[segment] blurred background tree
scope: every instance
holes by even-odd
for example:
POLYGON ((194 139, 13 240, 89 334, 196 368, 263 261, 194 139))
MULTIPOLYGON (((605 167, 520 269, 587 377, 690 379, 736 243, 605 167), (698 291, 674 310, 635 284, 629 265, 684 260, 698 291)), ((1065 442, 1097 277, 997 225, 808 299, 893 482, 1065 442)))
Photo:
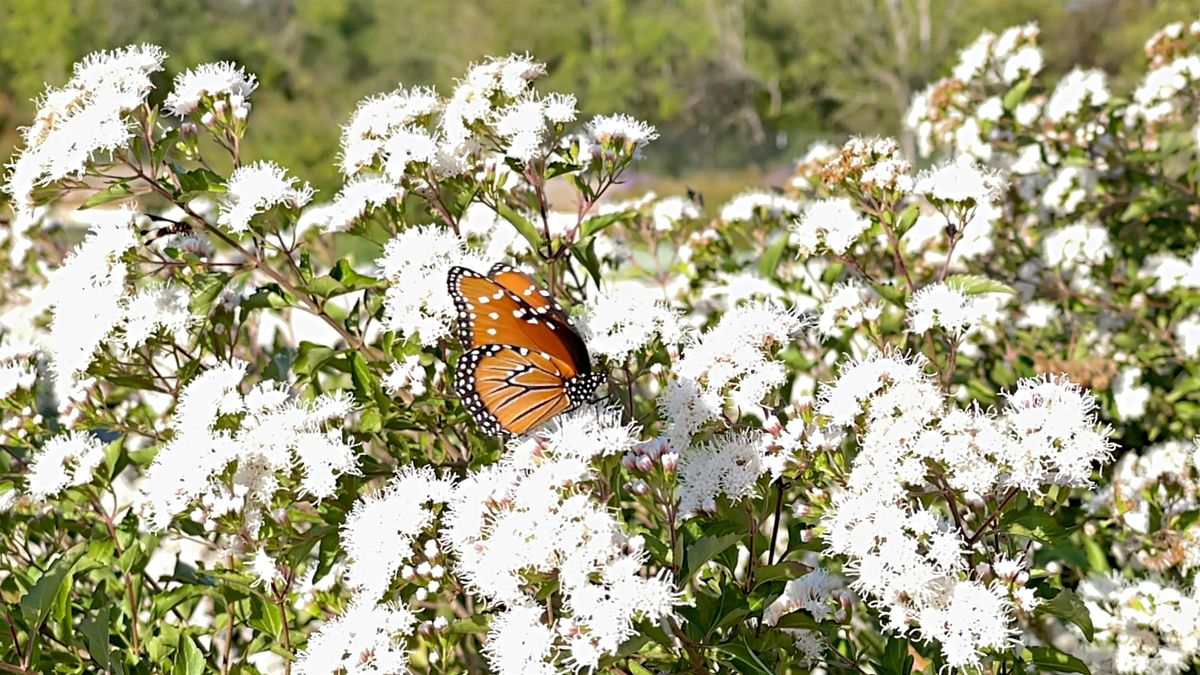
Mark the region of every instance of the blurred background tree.
POLYGON ((1050 70, 1060 72, 1074 64, 1101 67, 1117 78, 1118 91, 1143 68, 1141 44, 1156 28, 1171 20, 1195 19, 1200 7, 1196 0, 839 0, 476 0, 7 0, 0 4, 0 152, 7 156, 46 81, 62 83, 75 60, 92 50, 146 40, 163 46, 172 56, 156 95, 166 96, 173 73, 204 61, 234 60, 259 76, 246 158, 272 157, 331 194, 340 183, 334 165, 339 127, 362 96, 404 84, 433 84, 445 90, 470 62, 489 54, 528 51, 550 67, 552 88, 577 93, 584 114, 627 111, 657 125, 662 135, 643 167, 643 181, 671 190, 686 182, 723 196, 762 173, 783 170, 811 141, 862 132, 904 135, 901 122, 911 95, 947 69, 956 52, 985 28, 997 31, 1016 22, 1039 21, 1050 70))

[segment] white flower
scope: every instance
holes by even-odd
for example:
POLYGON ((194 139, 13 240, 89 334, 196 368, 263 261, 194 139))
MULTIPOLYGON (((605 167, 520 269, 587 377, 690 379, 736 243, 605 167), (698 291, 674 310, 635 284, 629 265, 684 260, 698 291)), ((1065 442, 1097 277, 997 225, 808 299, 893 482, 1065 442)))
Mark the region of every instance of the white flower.
POLYGON ((679 313, 668 306, 660 292, 636 282, 628 281, 618 283, 601 292, 589 302, 582 322, 590 351, 608 358, 616 363, 623 363, 631 354, 651 345, 656 339, 666 346, 677 345, 683 338, 684 326, 679 313))
POLYGON ((1016 444, 1010 482, 1027 490, 1048 482, 1077 487, 1090 485, 1093 466, 1110 460, 1113 446, 1108 439, 1109 429, 1098 424, 1095 411, 1096 401, 1091 394, 1071 383, 1063 375, 1021 379, 1015 391, 1007 396, 1006 417, 1011 423, 1016 444))
POLYGON ((910 329, 915 333, 923 333, 937 326, 950 334, 957 336, 965 335, 983 322, 998 319, 996 300, 988 296, 995 294, 969 294, 952 284, 940 281, 922 288, 914 294, 908 304, 907 316, 910 329))
POLYGON ((147 342, 156 331, 161 330, 170 336, 177 343, 187 344, 188 338, 187 331, 193 320, 189 306, 190 298, 185 289, 169 282, 140 289, 126 300, 122 338, 125 349, 129 351, 147 342))
POLYGON ((386 293, 384 322, 389 330, 394 330, 405 336, 417 336, 423 346, 433 346, 441 338, 450 335, 456 315, 453 301, 445 285, 450 268, 457 265, 472 268, 484 268, 488 263, 470 251, 448 228, 436 224, 405 228, 386 244, 382 257, 376 262, 391 284, 386 293))
POLYGON ((35 384, 37 373, 35 361, 38 349, 33 343, 5 336, 0 339, 0 399, 6 399, 19 389, 28 389, 35 384))
POLYGON ((971 81, 983 70, 989 59, 991 49, 996 38, 994 33, 984 30, 974 41, 959 53, 959 60, 953 71, 953 77, 966 83, 971 81))
POLYGON ((915 191, 932 200, 967 203, 971 205, 990 203, 997 199, 1002 183, 996 172, 982 167, 968 156, 960 156, 920 174, 915 185, 915 191))
POLYGON ((361 100, 342 131, 340 168, 345 176, 353 176, 364 168, 373 165, 382 153, 384 142, 400 129, 422 123, 441 107, 441 101, 431 89, 421 88, 405 89, 401 88, 388 93, 372 96, 361 100))
POLYGON ((166 54, 154 45, 133 45, 118 50, 94 52, 75 64, 73 77, 62 89, 48 87, 41 99, 32 124, 22 130, 23 148, 10 167, 4 191, 11 195, 18 222, 31 219, 33 193, 36 188, 72 176, 81 176, 97 153, 114 151, 124 146, 131 134, 124 114, 140 106, 152 88, 151 75, 159 71, 166 54))
POLYGON ((977 581, 954 583, 945 600, 924 608, 919 615, 919 631, 923 638, 939 641, 946 659, 946 665, 953 668, 978 668, 981 664, 981 651, 985 649, 1004 649, 1016 632, 1011 626, 1010 604, 998 585, 986 586, 977 581))
POLYGON ((686 514, 698 514, 705 502, 723 496, 734 502, 753 495, 758 478, 768 472, 765 455, 767 443, 765 438, 744 433, 723 435, 701 446, 685 448, 680 454, 677 494, 680 512, 686 514))
POLYGON ((1044 328, 1049 326, 1052 321, 1059 316, 1059 307, 1047 301, 1035 301, 1021 305, 1023 314, 1016 324, 1021 328, 1044 328))
POLYGON ((1097 108, 1107 103, 1110 97, 1106 82, 1105 72, 1095 69, 1086 69, 1075 68, 1060 80, 1046 105, 1045 112, 1046 118, 1056 124, 1080 112, 1085 104, 1097 108))
POLYGON ((1022 47, 1005 60, 1002 73, 1003 80, 1010 85, 1023 77, 1037 75, 1042 69, 1044 65, 1044 60, 1041 50, 1033 45, 1027 45, 1022 47))
POLYGON ((1054 178, 1044 189, 1043 198, 1045 205, 1058 214, 1066 215, 1074 213, 1091 192, 1095 179, 1093 172, 1077 167, 1069 166, 1060 170, 1054 178))
POLYGON ((311 198, 314 190, 306 183, 296 186, 297 179, 288 176, 285 170, 273 162, 260 161, 235 169, 228 182, 226 193, 221 201, 218 222, 237 233, 243 232, 250 228, 251 218, 277 205, 284 205, 293 209, 301 209, 311 198))
POLYGON ((1157 279, 1153 287, 1154 291, 1161 294, 1166 294, 1175 289, 1195 289, 1200 288, 1200 248, 1197 248, 1188 259, 1180 258, 1170 253, 1153 255, 1148 257, 1143 270, 1144 274, 1157 279))
POLYGON ((254 585, 264 585, 269 591, 274 581, 282 579, 276 560, 271 556, 267 552, 264 548, 259 548, 252 557, 250 565, 252 573, 255 577, 254 585))
POLYGON ((1002 116, 1004 111, 1003 102, 1000 97, 992 96, 981 103, 976 111, 976 119, 992 122, 997 122, 1002 116))
POLYGON ((738 306, 726 313, 717 325, 703 334, 686 347, 673 372, 674 377, 659 400, 659 406, 668 421, 666 434, 675 447, 689 446, 690 438, 707 421, 719 417, 727 397, 734 406, 747 411, 756 410, 769 392, 783 385, 786 380, 786 371, 782 364, 770 358, 778 347, 790 342, 792 336, 802 328, 804 322, 792 312, 772 302, 754 302, 738 306))
POLYGON ((45 500, 56 495, 68 487, 91 483, 94 471, 105 458, 104 446, 97 438, 87 433, 73 432, 50 439, 32 456, 26 477, 28 493, 37 500, 45 500))
POLYGON ((808 206, 791 228, 792 240, 799 250, 801 255, 812 255, 822 244, 836 255, 845 254, 858 238, 871 227, 871 222, 864 216, 855 210, 847 198, 831 198, 821 200, 808 206))
POLYGON ((230 99, 235 109, 240 108, 257 86, 256 78, 252 75, 247 75, 241 67, 231 62, 206 63, 179 74, 175 78, 173 90, 167 97, 164 104, 176 116, 185 117, 197 109, 207 99, 225 98, 230 99))
POLYGON ((1119 420, 1126 421, 1139 419, 1144 416, 1147 404, 1152 394, 1149 386, 1136 384, 1142 373, 1141 369, 1133 367, 1127 367, 1120 371, 1112 384, 1113 401, 1116 408, 1116 413, 1119 420))
POLYGON ((382 385, 394 394, 404 391, 409 391, 414 396, 422 396, 426 390, 426 373, 424 368, 421 364, 421 358, 419 354, 407 355, 403 360, 394 363, 391 369, 382 379, 382 385))
POLYGON ((722 207, 720 214, 720 219, 725 222, 746 221, 753 221, 758 215, 770 219, 789 216, 799 213, 801 209, 800 203, 784 195, 754 190, 749 190, 737 195, 722 207))
POLYGON ((830 606, 835 591, 840 591, 843 587, 842 578, 829 574, 826 570, 818 568, 798 578, 789 580, 785 586, 782 594, 773 601, 763 613, 763 622, 769 626, 774 626, 784 614, 802 609, 810 614, 815 621, 822 622, 834 613, 830 606))
POLYGON ((1117 649, 1112 664, 1117 672, 1149 675, 1182 673, 1187 671, 1200 649, 1200 602, 1194 589, 1189 592, 1154 579, 1123 579, 1118 576, 1106 577, 1096 575, 1080 583, 1077 591, 1087 607, 1096 630, 1096 642, 1114 644, 1117 649))
POLYGON ((676 196, 662 199, 655 202, 651 210, 651 217, 655 230, 659 232, 668 232, 673 230, 678 223, 700 219, 700 212, 695 203, 690 199, 676 196))
POLYGON ((1093 267, 1101 264, 1113 255, 1113 247, 1109 240, 1107 230, 1102 226, 1093 222, 1082 221, 1052 231, 1042 241, 1043 256, 1048 266, 1062 268, 1067 271, 1088 272, 1093 267))
POLYGON ((841 335, 844 331, 857 328, 865 322, 878 320, 882 312, 882 306, 871 290, 857 281, 852 280, 834 286, 829 297, 820 306, 820 311, 817 322, 817 329, 820 334, 827 337, 835 337, 841 335))
POLYGON ((297 675, 328 675, 333 672, 348 675, 378 675, 386 673, 403 673, 408 671, 408 648, 405 638, 412 634, 418 620, 407 608, 389 604, 379 605, 356 598, 342 614, 325 624, 309 638, 294 666, 297 675))
POLYGON ((1185 318, 1178 323, 1175 328, 1175 336, 1179 344, 1180 348, 1187 357, 1194 359, 1200 356, 1200 315, 1192 315, 1185 318))
POLYGON ((453 486, 449 479, 439 477, 428 467, 417 468, 406 467, 399 470, 383 491, 361 498, 356 502, 341 529, 341 541, 349 559, 345 573, 346 584, 355 591, 356 597, 373 601, 380 601, 402 566, 413 558, 415 540, 432 524, 434 515, 427 505, 446 502, 453 486))
POLYGON ((438 138, 422 127, 407 126, 396 130, 383 144, 382 152, 385 159, 384 168, 387 178, 397 184, 403 181, 412 165, 427 164, 435 160, 439 151, 438 138))
POLYGON ((560 671, 551 662, 555 639, 554 630, 542 622, 541 617, 544 612, 540 607, 530 604, 511 607, 496 615, 490 625, 484 651, 493 670, 498 675, 557 675, 560 671))
POLYGON ((593 142, 600 145, 611 144, 617 144, 634 149, 640 149, 658 137, 658 133, 653 126, 637 120, 627 114, 597 115, 587 125, 588 134, 593 142))
POLYGON ((231 492, 244 507, 247 524, 253 532, 278 484, 277 474, 301 471, 300 491, 321 498, 332 496, 339 475, 355 471, 356 452, 331 425, 350 413, 350 402, 344 395, 323 395, 311 400, 294 399, 284 384, 269 381, 258 384, 243 397, 237 388, 246 371, 246 363, 236 361, 215 367, 191 380, 182 392, 168 425, 173 435, 154 458, 142 486, 141 506, 151 529, 160 530, 198 498, 214 493, 231 492), (234 428, 217 424, 224 416, 246 413, 234 428), (238 465, 229 485, 219 481, 219 477, 235 460, 238 465))
POLYGON ((46 346, 60 409, 68 404, 80 375, 87 370, 97 349, 105 343, 107 337, 126 317, 124 294, 128 270, 119 257, 138 244, 133 226, 134 212, 122 209, 110 212, 97 219, 85 238, 67 257, 59 268, 52 272, 42 296, 53 315, 46 346))
POLYGON ((340 190, 332 203, 326 206, 319 221, 324 232, 344 231, 371 209, 376 208, 392 200, 400 200, 404 194, 404 190, 386 178, 377 175, 359 174, 352 177, 340 190))

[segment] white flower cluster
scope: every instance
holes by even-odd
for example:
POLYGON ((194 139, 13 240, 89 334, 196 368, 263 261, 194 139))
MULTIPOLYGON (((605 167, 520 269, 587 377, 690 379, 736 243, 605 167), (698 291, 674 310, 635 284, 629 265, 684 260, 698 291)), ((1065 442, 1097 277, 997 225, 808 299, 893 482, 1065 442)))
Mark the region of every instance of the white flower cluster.
POLYGON ((821 303, 817 321, 817 330, 822 336, 829 337, 839 336, 848 330, 856 329, 864 323, 876 321, 880 318, 883 307, 871 289, 856 280, 852 279, 834 286, 829 296, 821 303))
POLYGON ((176 116, 185 117, 202 108, 206 115, 211 115, 210 107, 222 113, 227 105, 233 117, 244 119, 249 110, 250 105, 247 99, 258 86, 255 76, 246 74, 242 67, 230 62, 218 62, 201 64, 176 76, 172 92, 168 95, 164 104, 176 116))
POLYGON ((94 469, 105 459, 104 446, 96 437, 84 432, 72 432, 51 439, 32 457, 26 478, 28 494, 38 500, 45 500, 56 495, 67 487, 83 485, 92 481, 94 469))
POLYGON ((771 439, 762 434, 726 433, 700 446, 686 448, 680 457, 677 491, 680 512, 686 515, 704 513, 713 514, 717 512, 716 498, 722 496, 736 502, 753 495, 757 480, 772 468, 766 453, 771 439))
POLYGON ((1048 266, 1061 269, 1073 275, 1072 279, 1086 280, 1092 269, 1112 257, 1114 250, 1107 231, 1103 226, 1096 223, 1084 221, 1075 223, 1052 231, 1045 236, 1042 241, 1043 258, 1048 266))
POLYGON ((1200 248, 1198 248, 1187 258, 1182 258, 1171 253, 1160 253, 1148 257, 1142 271, 1144 275, 1157 279, 1151 289, 1160 294, 1167 294, 1173 290, 1178 289, 1191 290, 1200 289, 1200 248))
MULTIPOLYGON (((998 121, 1005 110, 998 94, 986 100, 976 110, 969 97, 978 90, 1003 92, 1024 78, 1038 75, 1044 67, 1044 58, 1037 44, 1039 30, 1035 23, 1007 28, 1000 36, 984 30, 971 45, 962 50, 950 77, 934 83, 913 99, 906 117, 906 124, 915 131, 922 155, 930 155, 936 146, 951 145, 960 153, 984 160, 991 158, 992 148, 984 139, 984 125, 998 121)), ((1024 102, 1014 112, 1015 121, 1023 125, 1030 125, 1040 112, 1040 106, 1033 102, 1024 102)))
POLYGON ((221 202, 218 222, 237 234, 249 229, 252 218, 277 205, 282 205, 298 211, 312 199, 313 189, 306 183, 296 186, 297 179, 288 176, 283 168, 268 160, 236 168, 228 181, 226 193, 221 202))
POLYGON ((847 198, 831 198, 818 201, 809 205, 791 228, 792 241, 802 256, 810 256, 823 246, 836 255, 845 254, 860 236, 872 226, 870 220, 854 209, 852 203, 847 198))
POLYGON ((1107 87, 1107 76, 1103 71, 1095 69, 1083 69, 1076 67, 1060 80, 1046 104, 1044 115, 1046 119, 1055 124, 1061 123, 1078 115, 1085 105, 1094 108, 1102 107, 1110 100, 1111 96, 1107 87))
POLYGON ((450 501, 441 538, 455 554, 458 577, 474 594, 505 607, 490 627, 488 655, 494 672, 504 675, 557 672, 550 664, 563 656, 577 669, 594 669, 603 655, 611 654, 634 633, 633 618, 640 615, 655 620, 672 612, 676 594, 669 580, 661 576, 646 578, 639 575, 647 556, 640 539, 626 536, 616 518, 580 488, 595 478, 590 462, 597 457, 630 452, 636 441, 631 428, 620 425, 619 412, 585 409, 558 419, 546 432, 512 446, 501 462, 478 469, 459 482, 450 501), (527 576, 557 577, 565 613, 547 622, 527 581, 527 576))
POLYGON ((406 228, 387 243, 377 263, 390 284, 385 297, 385 324, 387 328, 409 337, 416 336, 423 346, 435 345, 438 340, 451 334, 456 314, 453 302, 446 288, 446 279, 451 266, 462 266, 473 269, 486 269, 491 265, 447 228, 435 224, 406 228))
MULTIPOLYGON (((1125 120, 1128 125, 1143 121, 1152 124, 1164 122, 1174 118, 1182 112, 1185 103, 1193 94, 1196 83, 1200 81, 1200 54, 1179 54, 1169 59, 1152 58, 1151 67, 1133 93, 1133 103, 1125 109, 1125 120)), ((1147 53, 1151 52, 1162 37, 1178 40, 1186 30, 1192 38, 1200 39, 1200 20, 1185 27, 1182 23, 1170 24, 1147 42, 1147 53)))
POLYGON ((723 316, 718 324, 701 335, 688 345, 673 370, 674 378, 658 401, 667 421, 665 434, 673 448, 684 448, 690 445, 691 438, 705 422, 718 418, 724 409, 726 398, 739 410, 756 411, 769 393, 784 384, 787 375, 784 365, 770 358, 776 349, 787 344, 803 325, 803 321, 793 312, 773 302, 753 302, 735 307, 723 316))
POLYGON ((994 203, 998 198, 1003 182, 995 171, 984 168, 970 157, 963 155, 931 168, 919 175, 914 186, 915 192, 936 203, 964 204, 973 207, 977 205, 994 203))
POLYGON ((379 604, 362 601, 352 603, 343 613, 325 624, 309 638, 294 667, 297 675, 327 675, 331 673, 343 673, 347 675, 374 675, 406 672, 408 667, 408 649, 403 638, 412 634, 417 623, 415 615, 409 609, 393 604, 379 604))
POLYGON ((35 364, 38 349, 32 342, 6 337, 0 338, 0 399, 6 399, 13 395, 16 391, 31 388, 36 381, 37 371, 35 364))
POLYGON ((799 577, 788 581, 781 595, 774 600, 763 612, 763 622, 769 626, 775 626, 783 615, 799 610, 804 610, 815 620, 820 622, 832 617, 840 623, 845 617, 845 610, 842 606, 832 607, 836 602, 839 606, 843 597, 850 601, 850 596, 843 594, 845 580, 822 569, 818 568, 799 577))
POLYGON ((756 190, 750 190, 737 195, 722 207, 719 216, 722 221, 729 222, 754 222, 757 217, 771 219, 798 214, 801 209, 800 203, 784 195, 756 190))
POLYGON ((955 337, 962 337, 986 322, 997 322, 1000 318, 1000 308, 1004 302, 1004 295, 997 293, 968 293, 959 285, 947 282, 937 282, 919 289, 908 302, 907 317, 910 330, 916 333, 923 333, 936 327, 955 337))
POLYGON ((142 45, 92 53, 75 65, 73 76, 63 88, 48 87, 39 103, 33 124, 22 130, 23 148, 10 167, 5 190, 13 199, 18 231, 23 231, 33 222, 33 193, 36 188, 72 176, 81 176, 97 153, 114 151, 124 146, 130 135, 126 114, 141 105, 152 88, 151 75, 161 69, 165 54, 158 46, 142 45))
POLYGON ((290 476, 298 465, 301 471, 299 491, 320 499, 333 495, 339 475, 356 471, 356 450, 332 424, 350 413, 350 403, 344 394, 324 395, 308 401, 296 399, 283 384, 267 381, 256 385, 244 397, 237 389, 246 371, 246 364, 236 361, 214 367, 193 379, 182 392, 169 423, 173 436, 158 452, 142 483, 141 507, 149 527, 160 531, 198 498, 208 512, 199 514, 210 519, 232 512, 242 512, 248 532, 256 532, 261 523, 262 510, 279 487, 280 476, 290 476), (219 475, 236 462, 231 485, 222 483, 219 475), (241 419, 231 427, 229 420, 241 419))
POLYGON ((683 338, 685 327, 679 314, 664 301, 661 292, 633 280, 616 284, 602 291, 590 301, 582 322, 590 351, 608 358, 615 363, 623 363, 631 355, 658 340, 668 347, 676 346, 683 338))
POLYGON ((846 556, 852 587, 880 612, 888 629, 905 632, 914 625, 921 637, 939 642, 951 667, 978 667, 981 650, 1002 648, 1012 636, 1012 602, 1005 587, 971 578, 964 554, 968 544, 956 525, 910 496, 910 491, 923 491, 931 484, 930 465, 936 465, 951 489, 982 496, 1003 485, 1035 492, 1046 484, 1087 485, 1094 464, 1109 459, 1110 445, 1096 421, 1094 399, 1063 380, 1050 378, 1020 380, 1002 416, 949 406, 919 360, 879 353, 844 366, 838 380, 822 389, 816 411, 831 426, 855 429, 858 448, 844 491, 836 496, 823 518, 827 554, 846 556))
POLYGON ((1094 576, 1080 583, 1077 591, 1087 607, 1096 630, 1096 642, 1113 644, 1116 650, 1111 663, 1116 672, 1143 675, 1165 675, 1189 671, 1195 656, 1200 655, 1200 601, 1194 589, 1189 592, 1154 579, 1127 580, 1116 577, 1094 576))

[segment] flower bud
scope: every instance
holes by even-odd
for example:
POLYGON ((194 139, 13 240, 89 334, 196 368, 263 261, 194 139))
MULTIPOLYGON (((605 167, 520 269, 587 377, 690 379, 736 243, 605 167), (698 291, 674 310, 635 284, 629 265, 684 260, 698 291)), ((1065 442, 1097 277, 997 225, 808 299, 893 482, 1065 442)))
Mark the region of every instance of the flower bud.
POLYGON ((446 629, 448 626, 448 620, 443 616, 437 616, 433 621, 433 626, 436 630, 440 631, 446 629))
POLYGON ((438 580, 435 579, 428 582, 426 589, 431 593, 437 593, 440 589, 441 585, 438 580))
POLYGON ((647 473, 653 470, 654 465, 654 461, 649 455, 639 455, 635 461, 635 465, 637 470, 644 473, 647 473))
POLYGON ((718 509, 716 502, 713 498, 710 497, 705 499, 701 505, 701 510, 706 513, 711 515, 717 513, 718 509))
POLYGON ((621 462, 623 467, 628 470, 632 471, 636 470, 637 466, 636 461, 637 463, 638 456, 631 453, 627 453, 622 456, 621 462))
POLYGON ((216 119, 212 112, 205 112, 201 118, 201 123, 206 126, 210 127, 214 125, 216 119))
POLYGON ((626 484, 626 489, 631 493, 637 496, 643 496, 649 492, 649 485, 643 480, 639 480, 626 484))
POLYGON ((661 456, 661 463, 664 471, 669 474, 673 473, 677 470, 679 462, 679 455, 675 452, 667 452, 661 456))
POLYGON ((247 119, 249 112, 249 103, 245 104, 245 105, 238 107, 233 110, 233 118, 239 121, 243 121, 247 119))
POLYGON ((426 588, 422 587, 423 588, 418 588, 414 595, 414 597, 417 601, 422 602, 428 598, 429 592, 426 588))
POLYGON ((218 114, 222 113, 226 110, 227 104, 224 99, 219 99, 213 102, 213 107, 214 111, 218 114))
POLYGON ((410 565, 404 565, 401 570, 400 574, 402 579, 408 581, 412 581, 416 578, 416 574, 414 568, 410 565))

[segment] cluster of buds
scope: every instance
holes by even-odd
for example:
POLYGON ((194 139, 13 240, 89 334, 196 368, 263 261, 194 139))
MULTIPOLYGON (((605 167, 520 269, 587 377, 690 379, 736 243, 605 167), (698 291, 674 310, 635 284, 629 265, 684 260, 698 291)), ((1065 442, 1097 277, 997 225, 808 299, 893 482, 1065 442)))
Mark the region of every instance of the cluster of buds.
POLYGON ((220 98, 213 101, 210 109, 201 114, 200 123, 208 128, 225 127, 232 127, 244 124, 250 112, 251 104, 242 94, 233 94, 227 98, 220 98))
POLYGON ((827 161, 821 171, 821 177, 827 187, 833 188, 842 186, 861 201, 865 198, 874 203, 893 203, 913 189, 913 181, 910 163, 903 158, 899 145, 894 138, 874 138, 854 137, 843 146, 839 155, 827 161))
POLYGON ((1200 19, 1186 25, 1181 22, 1172 23, 1165 26, 1148 39, 1144 46, 1145 55, 1149 60, 1151 69, 1156 69, 1177 58, 1185 56, 1200 46, 1200 19))
POLYGON ((400 577, 411 584, 421 584, 414 593, 413 598, 418 602, 424 602, 431 595, 439 592, 447 573, 446 568, 441 564, 442 556, 437 540, 430 538, 423 543, 422 550, 425 560, 415 566, 406 564, 400 569, 400 577))
MULTIPOLYGON (((661 475, 668 476, 672 475, 676 472, 679 462, 679 454, 671 450, 666 439, 660 438, 638 444, 632 451, 623 455, 621 462, 623 467, 632 473, 649 476, 656 475, 661 471, 661 475)), ((638 496, 644 496, 650 492, 650 485, 642 478, 626 483, 625 488, 631 493, 638 496)))
MULTIPOLYGON (((438 616, 433 619, 424 621, 418 624, 417 629, 418 633, 423 636, 428 637, 445 630, 449 626, 449 622, 447 618, 443 616, 438 616)), ((432 657, 437 653, 431 651, 430 656, 432 657)))
POLYGON ((1004 585, 1007 589, 1016 607, 1026 612, 1032 612, 1041 601, 1035 596, 1033 589, 1027 586, 1030 576, 1024 557, 1012 558, 1000 558, 989 563, 981 562, 975 568, 975 577, 982 581, 989 581, 994 580, 1004 585))
POLYGON ((823 184, 822 175, 826 164, 840 157, 840 150, 835 146, 822 142, 817 142, 810 146, 805 154, 797 163, 788 185, 795 191, 801 193, 818 193, 823 184))

